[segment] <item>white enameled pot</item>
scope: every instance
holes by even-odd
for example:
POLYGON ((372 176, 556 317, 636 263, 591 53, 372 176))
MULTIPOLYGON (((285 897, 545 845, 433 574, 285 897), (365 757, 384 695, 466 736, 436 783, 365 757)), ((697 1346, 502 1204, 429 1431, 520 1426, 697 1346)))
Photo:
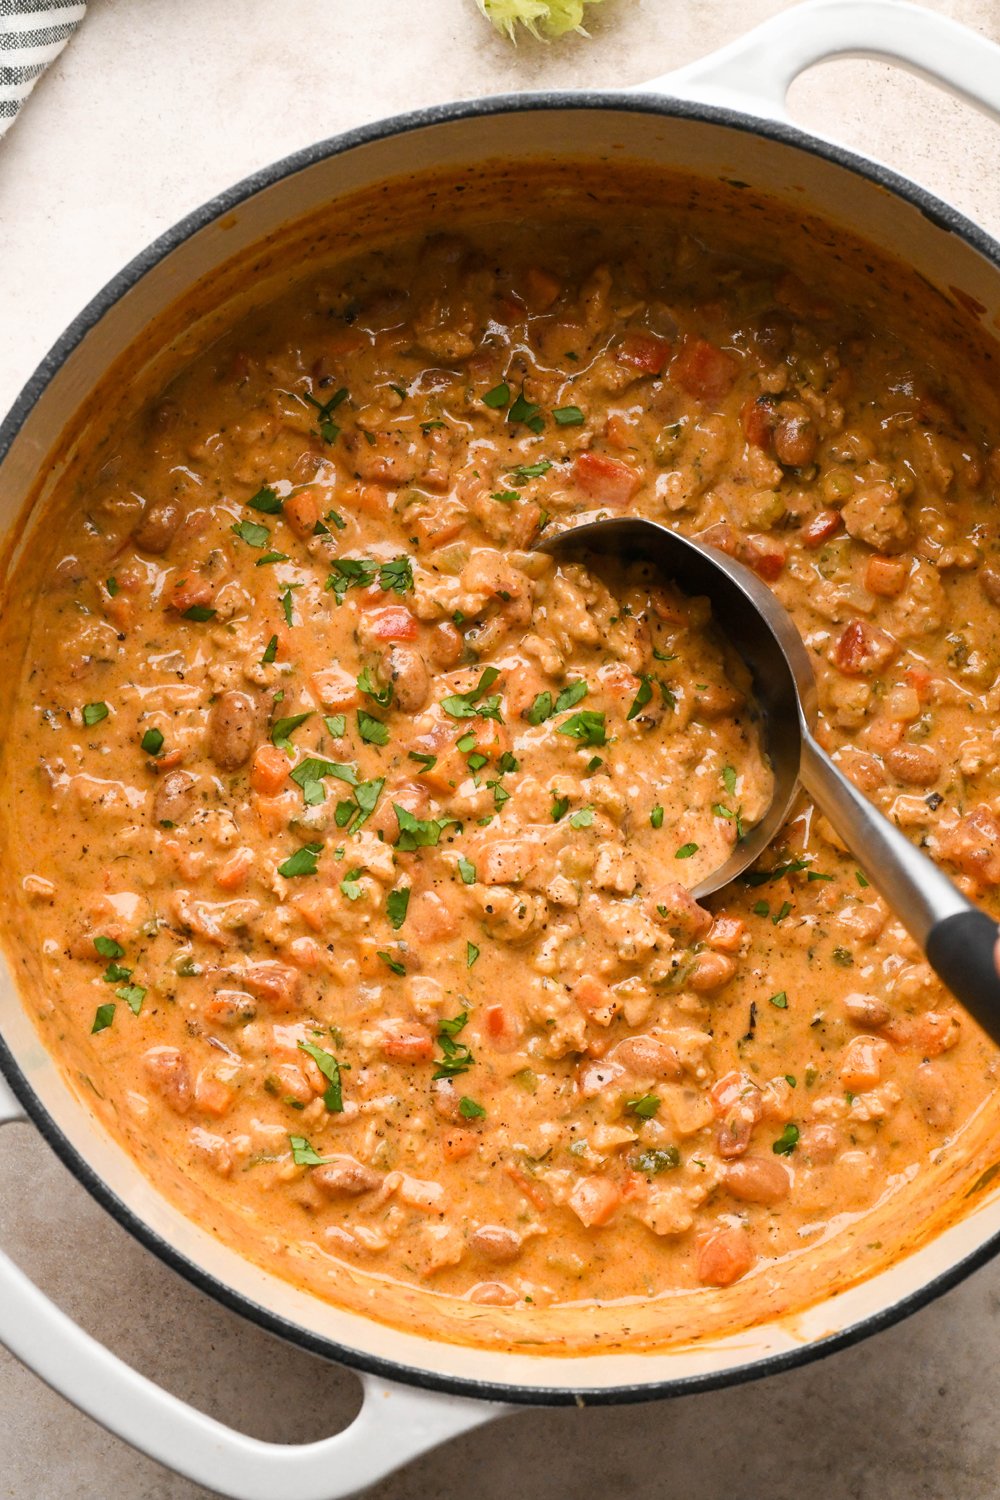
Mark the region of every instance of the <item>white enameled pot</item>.
MULTIPOLYGON (((167 305, 282 226, 369 184, 402 180, 417 169, 472 167, 485 160, 600 156, 613 146, 637 161, 714 178, 723 170, 759 192, 836 223, 906 261, 933 286, 948 288, 1000 342, 1000 245, 962 216, 891 172, 795 129, 784 110, 787 87, 802 69, 833 55, 875 56, 914 69, 988 110, 1000 113, 1000 49, 940 16, 896 0, 806 0, 704 61, 641 88, 618 93, 521 95, 460 104, 383 122, 316 146, 256 175, 189 217, 137 259, 82 312, 37 371, 0 429, 0 520, 11 529, 39 475, 58 469, 59 436, 107 370, 167 305)), ((288 1447, 250 1439, 195 1411, 134 1372, 73 1324, 5 1257, 0 1256, 0 1340, 57 1391, 135 1447, 191 1479, 237 1500, 331 1500, 352 1494, 424 1450, 520 1404, 646 1400, 747 1380, 813 1358, 886 1326, 945 1289, 1000 1250, 1000 1177, 977 1197, 976 1209, 887 1269, 797 1316, 659 1355, 619 1353, 570 1358, 461 1347, 393 1329, 319 1301, 243 1259, 175 1209, 94 1121, 40 1044, 5 966, 1 966, 0 997, 0 1123, 29 1117, 93 1195, 145 1245, 206 1292, 278 1335, 358 1370, 366 1392, 362 1412, 347 1431, 306 1447, 288 1447)))

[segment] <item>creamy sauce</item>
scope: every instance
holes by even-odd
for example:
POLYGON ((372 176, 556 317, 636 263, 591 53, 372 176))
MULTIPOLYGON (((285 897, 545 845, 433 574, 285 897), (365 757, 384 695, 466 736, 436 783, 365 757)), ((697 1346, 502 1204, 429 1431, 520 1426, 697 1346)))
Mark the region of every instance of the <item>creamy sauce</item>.
POLYGON ((686 894, 763 810, 770 786, 737 657, 714 635, 707 610, 639 570, 555 566, 529 549, 546 531, 623 509, 667 522, 741 557, 773 587, 802 630, 819 677, 822 739, 850 777, 992 911, 1000 878, 997 715, 996 435, 955 409, 942 378, 869 320, 818 299, 787 274, 662 231, 641 253, 626 229, 580 234, 527 226, 424 241, 323 276, 248 321, 205 354, 116 439, 114 454, 83 492, 56 497, 48 556, 28 558, 8 606, 29 632, 5 772, 6 862, 28 902, 13 946, 40 968, 29 996, 51 1049, 84 1065, 105 1116, 152 1178, 251 1257, 343 1303, 369 1306, 372 1276, 532 1321, 541 1309, 752 1283, 892 1199, 993 1093, 995 1054, 940 985, 830 828, 803 801, 765 861, 702 909, 686 894))

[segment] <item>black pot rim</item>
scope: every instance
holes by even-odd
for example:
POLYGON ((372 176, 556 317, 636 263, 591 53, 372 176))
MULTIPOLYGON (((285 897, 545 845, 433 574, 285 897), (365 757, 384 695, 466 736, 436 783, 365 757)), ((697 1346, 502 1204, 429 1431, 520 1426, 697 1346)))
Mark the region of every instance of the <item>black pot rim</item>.
MULTIPOLYGON (((881 187, 919 211, 936 226, 959 237, 1000 273, 1000 243, 965 215, 891 169, 791 126, 722 107, 691 102, 653 93, 554 91, 497 96, 436 106, 380 120, 306 147, 252 174, 204 203, 147 246, 101 289, 69 325, 31 375, 0 426, 0 467, 33 407, 70 354, 112 306, 150 270, 201 229, 261 191, 321 161, 383 139, 453 122, 502 114, 574 110, 637 113, 704 123, 764 137, 834 164, 881 187)), ((516 1405, 611 1405, 651 1401, 733 1386, 803 1366, 882 1331, 943 1294, 1000 1253, 1000 1231, 918 1289, 844 1329, 812 1343, 717 1372, 603 1387, 528 1386, 454 1377, 372 1355, 328 1339, 274 1313, 203 1270, 152 1229, 114 1193, 52 1119, 20 1069, 5 1039, 0 1035, 0 1070, 40 1134, 94 1199, 142 1245, 199 1290, 256 1325, 309 1352, 361 1372, 430 1391, 516 1405)))

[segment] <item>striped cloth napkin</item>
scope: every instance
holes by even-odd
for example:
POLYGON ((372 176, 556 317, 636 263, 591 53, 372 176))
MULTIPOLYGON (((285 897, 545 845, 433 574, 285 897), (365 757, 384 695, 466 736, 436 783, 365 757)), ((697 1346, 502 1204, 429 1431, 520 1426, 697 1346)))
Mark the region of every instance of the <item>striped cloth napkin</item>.
POLYGON ((86 13, 86 0, 0 0, 0 138, 7 131, 38 79, 71 37, 86 13))

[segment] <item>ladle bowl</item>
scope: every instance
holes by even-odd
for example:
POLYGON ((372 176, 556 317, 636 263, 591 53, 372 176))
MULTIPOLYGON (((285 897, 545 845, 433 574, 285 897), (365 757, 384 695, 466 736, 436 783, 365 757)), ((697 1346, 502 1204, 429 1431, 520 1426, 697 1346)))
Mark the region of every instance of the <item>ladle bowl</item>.
POLYGON ((538 549, 561 561, 601 558, 652 564, 685 593, 709 598, 716 626, 747 665, 752 677, 755 706, 763 725, 763 742, 774 775, 771 803, 722 865, 691 889, 698 900, 738 878, 763 853, 787 821, 799 784, 814 800, 950 990, 993 1039, 1000 1042, 1000 980, 993 955, 999 931, 995 921, 965 898, 952 881, 855 787, 819 745, 813 732, 818 712, 815 678, 807 649, 790 615, 770 588, 749 568, 716 548, 692 540, 656 522, 634 516, 599 520, 564 530, 539 543, 538 549))

